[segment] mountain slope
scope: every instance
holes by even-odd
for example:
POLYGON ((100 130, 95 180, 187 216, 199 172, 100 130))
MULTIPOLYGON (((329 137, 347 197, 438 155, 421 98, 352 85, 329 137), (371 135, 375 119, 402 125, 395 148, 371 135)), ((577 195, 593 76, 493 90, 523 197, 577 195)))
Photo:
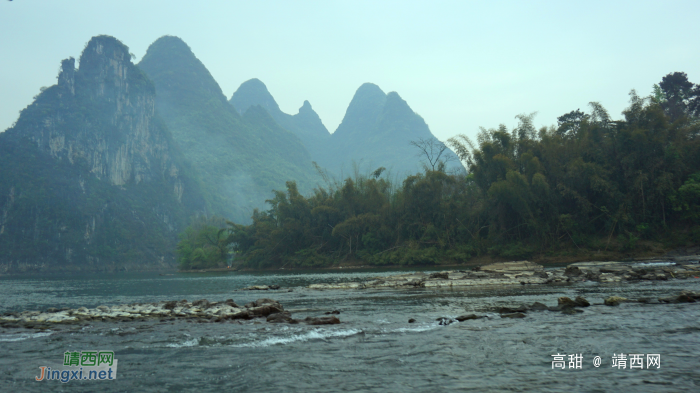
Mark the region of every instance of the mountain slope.
POLYGON ((198 184, 160 119, 155 116, 155 91, 152 82, 131 62, 128 48, 113 37, 99 36, 91 39, 82 53, 78 70, 72 58, 63 61, 57 84, 42 91, 29 106, 22 111, 15 125, 0 135, 0 250, 0 268, 5 270, 46 269, 52 270, 71 269, 106 270, 118 268, 140 268, 166 265, 173 262, 173 250, 179 231, 183 229, 188 217, 204 207, 198 184))
MULTIPOLYGON (((424 120, 410 108, 406 102, 396 92, 384 93, 376 84, 364 83, 356 92, 349 105, 343 120, 331 137, 327 145, 327 155, 336 159, 335 166, 328 166, 332 171, 348 173, 354 162, 366 171, 383 166, 400 177, 422 171, 424 164, 428 164, 426 158, 411 142, 425 141, 432 142, 439 146, 445 146, 433 136, 424 120)), ((440 159, 446 161, 447 171, 465 171, 456 156, 451 150, 447 149, 440 159)))
MULTIPOLYGON (((437 146, 445 146, 433 136, 424 120, 410 109, 407 103, 395 92, 386 94, 376 85, 367 82, 358 89, 348 107, 343 121, 331 136, 307 100, 295 116, 283 113, 263 82, 257 79, 252 79, 243 83, 234 93, 229 101, 240 113, 244 113, 251 106, 258 105, 266 110, 278 124, 297 135, 304 143, 312 158, 332 174, 338 177, 350 175, 354 170, 354 165, 358 165, 360 170, 364 172, 383 166, 399 177, 422 171, 425 159, 411 142, 423 140, 436 143, 437 146)), ((455 154, 449 149, 443 154, 442 159, 447 161, 447 170, 465 171, 455 154)))
POLYGON ((156 83, 156 107, 186 156, 201 176, 211 212, 225 216, 239 222, 249 222, 253 208, 265 208, 265 200, 272 198, 272 189, 283 189, 287 180, 297 180, 300 190, 311 191, 317 179, 309 154, 296 136, 281 127, 266 114, 257 111, 248 116, 242 116, 228 103, 219 86, 206 68, 195 56, 187 44, 177 37, 165 36, 155 40, 138 66, 156 83))
POLYGON ((251 106, 260 106, 266 110, 279 125, 296 135, 302 142, 311 155, 312 159, 318 161, 321 157, 325 158, 324 154, 325 144, 331 136, 318 115, 312 108, 309 102, 305 101, 296 115, 290 115, 282 112, 273 97, 269 92, 263 82, 257 79, 251 79, 240 85, 229 101, 239 113, 244 114, 251 106))

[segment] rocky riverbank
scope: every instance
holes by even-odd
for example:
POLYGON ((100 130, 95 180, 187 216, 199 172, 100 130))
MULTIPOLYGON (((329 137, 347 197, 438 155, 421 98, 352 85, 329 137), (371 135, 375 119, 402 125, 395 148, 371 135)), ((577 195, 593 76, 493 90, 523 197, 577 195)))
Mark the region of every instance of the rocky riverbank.
MULTIPOLYGON (((567 297, 558 297, 556 306, 548 306, 540 302, 536 302, 530 305, 524 304, 513 307, 501 307, 490 310, 490 313, 484 314, 467 314, 459 316, 455 318, 441 317, 436 319, 440 325, 448 325, 455 322, 461 322, 497 316, 501 318, 509 318, 513 319, 526 318, 527 313, 548 311, 572 315, 582 313, 584 308, 594 306, 607 306, 611 307, 618 306, 623 303, 664 304, 689 303, 696 303, 700 302, 700 292, 686 291, 681 291, 679 295, 675 296, 655 298, 644 298, 632 299, 616 296, 610 296, 604 299, 603 303, 595 304, 591 304, 585 297, 578 296, 574 299, 567 297)), ((412 318, 408 322, 413 324, 416 320, 412 318)))
POLYGON ((469 270, 452 270, 428 274, 421 272, 396 275, 358 282, 323 283, 309 285, 308 288, 317 290, 330 289, 406 288, 442 288, 499 285, 526 285, 567 283, 585 281, 592 281, 604 283, 630 281, 684 279, 700 277, 699 255, 676 257, 672 263, 667 260, 649 260, 642 262, 591 262, 575 263, 563 268, 545 270, 542 265, 526 261, 496 263, 469 270))
POLYGON ((290 312, 286 311, 280 303, 272 299, 262 298, 239 307, 232 299, 221 302, 210 302, 205 299, 189 302, 187 300, 152 303, 139 303, 111 306, 99 306, 93 309, 82 307, 75 309, 60 309, 50 308, 44 311, 9 312, 0 316, 0 326, 5 328, 20 327, 44 329, 56 324, 71 324, 114 321, 121 322, 155 319, 164 320, 185 320, 199 322, 222 322, 263 318, 272 323, 304 323, 312 325, 333 324, 341 323, 339 319, 333 315, 316 317, 308 317, 302 320, 293 319, 290 312))

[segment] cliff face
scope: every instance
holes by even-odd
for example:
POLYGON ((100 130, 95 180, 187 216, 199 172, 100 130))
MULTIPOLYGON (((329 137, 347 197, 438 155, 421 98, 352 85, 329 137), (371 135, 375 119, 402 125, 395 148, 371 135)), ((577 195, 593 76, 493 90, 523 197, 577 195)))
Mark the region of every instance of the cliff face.
POLYGON ((90 40, 81 56, 79 69, 75 69, 75 60, 71 58, 62 61, 57 84, 43 90, 21 114, 15 125, 0 136, 0 249, 0 269, 48 267, 91 267, 99 270, 107 264, 113 267, 166 263, 171 260, 177 232, 190 214, 203 206, 198 187, 166 128, 155 114, 155 86, 133 63, 127 47, 113 37, 99 36, 90 40))
POLYGON ((132 62, 127 47, 111 37, 97 37, 89 42, 80 59, 80 69, 75 71, 73 58, 63 60, 57 85, 45 92, 42 101, 52 101, 59 104, 59 108, 37 118, 33 118, 26 127, 23 118, 17 123, 22 133, 36 142, 39 148, 59 160, 67 160, 72 163, 81 159, 85 160, 92 174, 115 185, 123 185, 131 181, 138 183, 163 174, 174 181, 173 190, 182 188, 182 182, 178 181, 178 170, 170 158, 168 142, 164 133, 154 125, 155 105, 155 87, 132 62), (75 118, 76 112, 80 113, 82 118, 75 118))

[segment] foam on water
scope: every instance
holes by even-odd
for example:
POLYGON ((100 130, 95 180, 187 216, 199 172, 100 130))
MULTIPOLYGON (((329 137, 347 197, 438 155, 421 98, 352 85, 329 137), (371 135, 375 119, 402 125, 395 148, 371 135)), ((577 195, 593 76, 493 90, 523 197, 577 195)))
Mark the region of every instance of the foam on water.
POLYGON ((641 266, 667 266, 674 265, 677 263, 675 262, 645 262, 641 263, 638 263, 634 265, 641 266))
POLYGON ((362 333, 362 330, 356 329, 336 330, 314 329, 314 330, 299 334, 292 334, 280 337, 272 337, 261 340, 243 344, 233 345, 233 347, 266 347, 280 344, 284 345, 296 342, 304 342, 312 340, 319 340, 340 337, 347 337, 362 333))
POLYGON ((52 332, 42 332, 38 333, 26 333, 14 334, 0 335, 0 342, 13 342, 20 341, 48 336, 52 334, 52 332))
POLYGON ((410 327, 403 327, 395 329, 382 329, 382 333, 395 333, 418 332, 423 332, 432 330, 443 327, 436 323, 427 324, 410 327))
POLYGON ((194 339, 188 340, 184 342, 180 343, 173 343, 166 345, 167 347, 174 348, 191 347, 195 346, 199 344, 199 339, 195 338, 194 339))

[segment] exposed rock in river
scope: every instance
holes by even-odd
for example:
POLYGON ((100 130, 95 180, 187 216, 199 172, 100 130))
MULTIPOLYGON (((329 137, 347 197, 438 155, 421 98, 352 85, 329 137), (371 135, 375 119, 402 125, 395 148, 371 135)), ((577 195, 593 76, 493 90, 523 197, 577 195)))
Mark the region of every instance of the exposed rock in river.
POLYGON ((308 317, 303 321, 310 325, 319 325, 334 324, 338 324, 341 322, 340 321, 337 317, 333 316, 326 316, 322 317, 308 317))
POLYGON ((478 270, 487 272, 500 273, 504 273, 535 272, 543 271, 543 266, 527 261, 517 261, 513 262, 504 262, 496 263, 480 267, 478 270))
POLYGON ((604 302, 605 305, 610 306, 616 306, 623 302, 627 302, 628 300, 627 298, 616 296, 611 296, 607 298, 606 298, 604 302))
MULTIPOLYGON (((175 301, 164 301, 156 303, 139 303, 111 306, 99 306, 93 309, 82 307, 75 309, 49 309, 43 312, 37 311, 11 312, 0 316, 0 327, 9 327, 22 325, 26 327, 44 327, 49 324, 64 323, 74 323, 100 321, 125 321, 168 318, 175 319, 193 319, 203 322, 222 322, 227 320, 250 319, 261 317, 266 317, 267 322, 278 323, 282 322, 291 323, 297 323, 278 301, 263 298, 249 303, 242 307, 235 304, 232 299, 221 302, 210 302, 205 299, 195 301, 190 304, 187 300, 175 301)), ((340 323, 339 319, 333 315, 328 317, 308 318, 302 321, 314 325, 340 323)))
POLYGON ((247 290, 276 290, 280 289, 280 286, 278 285, 253 285, 255 286, 250 286, 244 289, 247 290))
POLYGON ((484 316, 478 316, 474 314, 466 314, 468 315, 463 315, 456 318, 457 321, 462 322, 467 320, 478 319, 484 318, 484 316))
MULTIPOLYGON (((447 288, 473 286, 508 285, 561 284, 584 281, 594 281, 602 283, 611 283, 625 281, 683 279, 700 276, 700 267, 697 263, 698 256, 694 256, 695 259, 686 259, 675 264, 662 264, 638 265, 620 262, 589 262, 572 264, 564 268, 557 268, 544 271, 543 266, 527 261, 497 263, 477 268, 471 271, 453 270, 427 274, 420 272, 400 274, 386 277, 381 277, 361 282, 320 283, 310 285, 309 289, 357 289, 380 288, 447 288)), ((577 300, 570 301, 583 308, 587 305, 577 300)))

